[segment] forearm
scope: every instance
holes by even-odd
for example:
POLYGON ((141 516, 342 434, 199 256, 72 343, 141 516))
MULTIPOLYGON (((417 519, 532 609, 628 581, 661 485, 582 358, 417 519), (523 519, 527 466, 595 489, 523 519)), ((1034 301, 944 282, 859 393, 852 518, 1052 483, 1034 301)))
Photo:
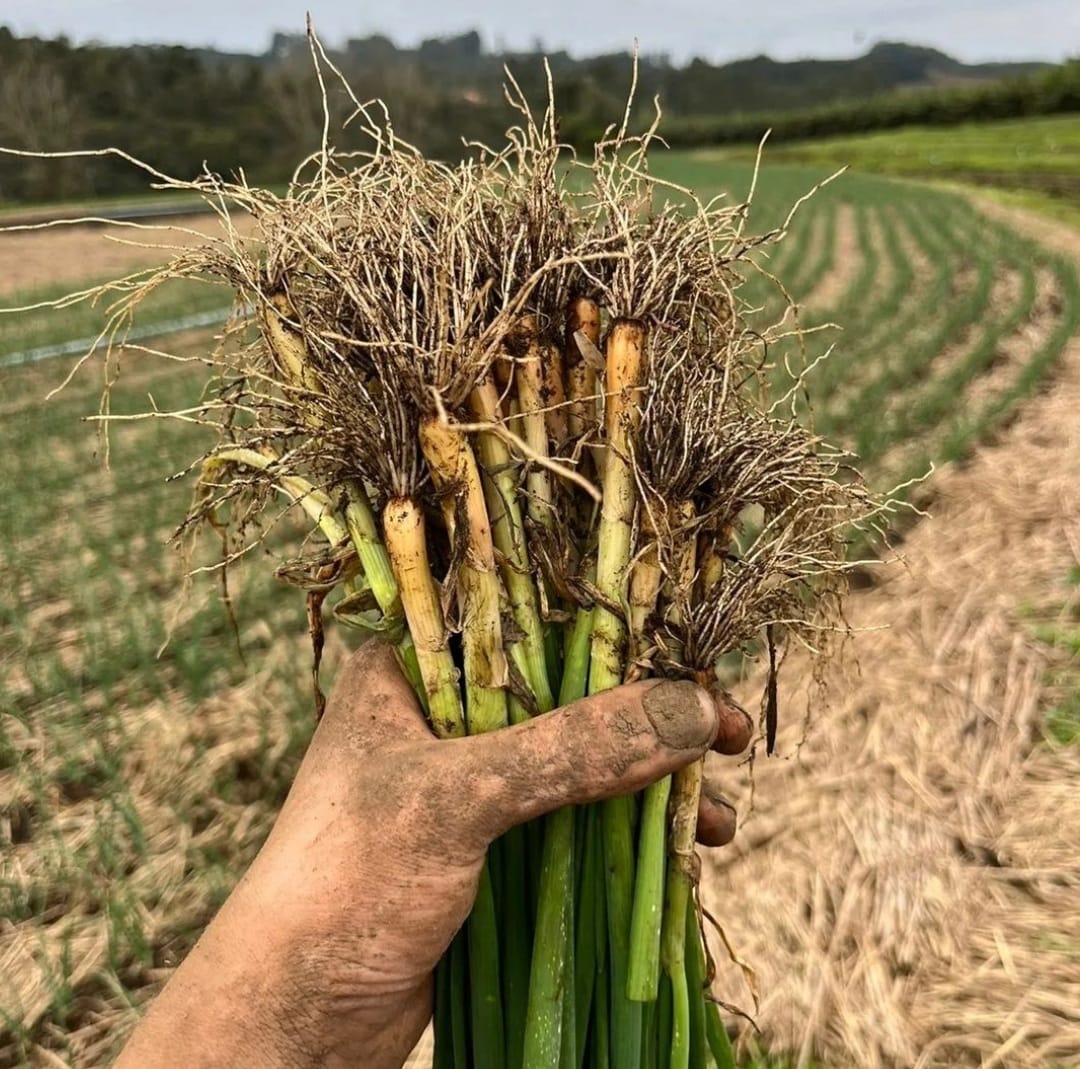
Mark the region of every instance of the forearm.
MULTIPOLYGON (((307 820, 299 845, 283 851, 273 836, 160 995, 123 1050, 113 1069, 164 1069, 179 1065, 198 1069, 352 1069, 401 1069, 431 1013, 430 977, 423 978, 414 989, 390 994, 371 991, 372 964, 358 949, 365 945, 348 929, 377 914, 377 909, 352 907, 344 916, 326 904, 342 901, 345 891, 335 888, 325 869, 298 866, 295 858, 315 855, 307 820), (320 886, 319 907, 313 909, 302 889, 320 886)), ((342 867, 336 854, 331 870, 342 867)))
POLYGON ((317 1023, 307 1018, 289 969, 287 941, 271 931, 275 915, 256 909, 246 888, 240 888, 222 909, 157 999, 116 1062, 116 1069, 153 1069, 182 1065, 196 1069, 224 1067, 271 1069, 320 1065, 317 1052, 311 1049, 317 1023))

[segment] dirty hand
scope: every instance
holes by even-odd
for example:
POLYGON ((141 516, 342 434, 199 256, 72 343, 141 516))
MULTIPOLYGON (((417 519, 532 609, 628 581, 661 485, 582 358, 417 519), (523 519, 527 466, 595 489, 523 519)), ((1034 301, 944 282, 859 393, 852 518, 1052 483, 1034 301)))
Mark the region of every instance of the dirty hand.
MULTIPOLYGON (((182 1065, 192 1067, 362 1066, 399 1069, 431 1016, 433 968, 470 911, 486 848, 509 828, 567 804, 581 804, 636 791, 713 750, 737 754, 749 744, 750 718, 688 682, 644 681, 614 689, 501 732, 448 742, 435 739, 389 648, 368 643, 345 665, 277 822, 254 863, 154 1005, 116 1063, 119 1069, 182 1065)), ((697 835, 705 846, 723 845, 734 835, 735 814, 706 780, 697 835)))

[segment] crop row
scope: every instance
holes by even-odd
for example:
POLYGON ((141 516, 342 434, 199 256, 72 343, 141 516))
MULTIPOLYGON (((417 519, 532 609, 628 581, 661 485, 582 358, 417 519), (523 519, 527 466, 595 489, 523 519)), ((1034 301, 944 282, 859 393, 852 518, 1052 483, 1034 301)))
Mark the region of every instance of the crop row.
MULTIPOLYGON (((781 343, 767 355, 780 385, 791 368, 813 361, 831 347, 829 357, 813 369, 806 382, 816 430, 855 452, 872 481, 916 479, 934 464, 960 459, 997 429, 1020 401, 1049 376, 1080 319, 1080 290, 1074 265, 1005 226, 988 220, 962 195, 872 177, 843 175, 809 199, 766 264, 800 306, 798 323, 806 332, 801 340, 781 343), (844 205, 853 230, 857 264, 839 265, 836 229, 844 205), (847 285, 822 308, 812 303, 813 294, 830 273, 842 270, 847 285), (843 330, 814 330, 835 323, 843 330)), ((783 168, 759 188, 753 215, 764 230, 783 219, 787 206, 823 176, 812 169, 783 168)), ((758 308, 762 325, 777 321, 787 300, 767 278, 752 276, 742 292, 758 308)), ((729 164, 715 176, 738 191, 746 173, 729 164)))

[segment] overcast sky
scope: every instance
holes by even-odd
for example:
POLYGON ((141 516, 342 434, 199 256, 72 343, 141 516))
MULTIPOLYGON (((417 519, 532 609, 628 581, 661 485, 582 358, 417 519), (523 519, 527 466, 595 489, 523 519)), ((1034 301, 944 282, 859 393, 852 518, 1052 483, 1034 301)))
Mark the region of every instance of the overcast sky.
MULTIPOLYGON (((476 28, 490 47, 528 48, 539 39, 547 50, 565 48, 577 55, 628 48, 636 35, 644 53, 668 52, 677 62, 696 56, 718 60, 766 52, 778 58, 855 55, 881 39, 932 45, 967 61, 1032 58, 1057 60, 1080 53, 1080 2, 1076 0, 754 0, 737 4, 715 0, 549 0, 521 4, 520 0, 403 0, 399 5, 365 4, 360 0, 308 0, 320 34, 329 45, 351 37, 383 32, 402 45, 476 28)), ((260 0, 259 4, 221 0, 0 0, 0 21, 21 35, 67 35, 76 41, 159 42, 210 45, 226 50, 262 52, 274 30, 302 31, 304 22, 305 0, 260 0)))

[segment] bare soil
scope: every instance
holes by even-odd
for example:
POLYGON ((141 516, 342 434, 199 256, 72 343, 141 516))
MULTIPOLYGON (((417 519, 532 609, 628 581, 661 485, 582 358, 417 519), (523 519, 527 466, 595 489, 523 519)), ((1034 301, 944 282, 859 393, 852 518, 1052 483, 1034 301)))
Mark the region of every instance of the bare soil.
POLYGON ((974 412, 980 411, 997 395, 1012 385, 1033 354, 1045 344, 1056 324, 1061 305, 1058 284, 1052 272, 1046 269, 1039 269, 1036 279, 1036 297, 1029 314, 1014 331, 1000 340, 995 350, 993 361, 986 370, 969 384, 965 390, 965 404, 974 412))
POLYGON ((993 219, 1013 227, 1053 251, 1080 261, 1080 230, 1024 209, 1003 204, 977 192, 972 192, 968 199, 983 213, 993 219))
MULTIPOLYGON (((997 272, 992 282, 986 311, 984 316, 968 324, 945 346, 940 350, 924 368, 921 378, 924 387, 928 390, 933 389, 933 378, 949 375, 967 356, 982 334, 987 319, 1000 320, 1008 316, 1021 294, 1022 280, 1018 272, 1010 270, 997 272)), ((889 398, 885 406, 885 415, 891 417, 918 398, 922 392, 917 388, 911 391, 899 392, 889 398)), ((1045 285, 1051 283, 1048 277, 1039 281, 1045 285)), ((966 399, 969 391, 965 388, 965 404, 971 403, 966 399)))
MULTIPOLYGON (((914 269, 914 282, 899 314, 906 314, 909 306, 924 301, 933 273, 925 254, 902 219, 896 219, 897 239, 914 269)), ((847 368, 843 378, 836 386, 833 398, 849 402, 883 370, 876 360, 865 360, 847 368)), ((970 263, 959 262, 951 282, 951 298, 959 300, 971 291, 975 280, 974 269, 970 263)), ((879 230, 877 234, 879 263, 887 264, 887 281, 882 282, 882 290, 891 283, 893 268, 883 236, 879 230)), ((925 334, 935 328, 934 315, 927 314, 921 329, 925 334)), ((896 340, 888 334, 881 339, 882 346, 888 349, 896 340)))
POLYGON ((862 260, 859 243, 854 206, 846 202, 839 205, 837 212, 833 265, 801 304, 816 311, 826 312, 833 307, 848 289, 858 273, 862 260))
MULTIPOLYGON (((119 277, 130 271, 163 262, 176 251, 222 233, 221 223, 215 214, 175 217, 157 224, 60 225, 44 229, 0 228, 0 263, 5 264, 0 276, 0 298, 46 286, 74 284, 110 277, 119 277)), ((233 221, 239 231, 248 233, 253 225, 250 218, 242 215, 233 221)))

